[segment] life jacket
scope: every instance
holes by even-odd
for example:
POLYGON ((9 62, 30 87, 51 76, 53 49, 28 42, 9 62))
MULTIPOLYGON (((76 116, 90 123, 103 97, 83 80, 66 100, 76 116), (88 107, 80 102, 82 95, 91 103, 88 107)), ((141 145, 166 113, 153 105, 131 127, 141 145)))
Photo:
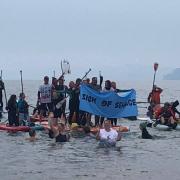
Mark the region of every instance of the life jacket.
POLYGON ((160 105, 156 105, 153 109, 154 114, 156 119, 158 119, 161 114, 163 110, 163 109, 160 105))
POLYGON ((161 115, 165 118, 170 118, 172 116, 175 120, 175 113, 173 111, 171 107, 168 108, 168 109, 164 111, 164 108, 162 108, 160 115, 161 115))
POLYGON ((161 91, 155 91, 153 90, 150 95, 150 100, 151 98, 150 102, 156 104, 160 104, 160 97, 161 91))

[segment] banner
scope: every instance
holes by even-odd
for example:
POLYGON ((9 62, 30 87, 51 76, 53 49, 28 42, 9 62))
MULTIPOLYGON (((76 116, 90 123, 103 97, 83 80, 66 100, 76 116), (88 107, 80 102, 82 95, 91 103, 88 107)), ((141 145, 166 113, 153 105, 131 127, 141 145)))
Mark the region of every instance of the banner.
POLYGON ((119 93, 118 94, 114 92, 99 92, 94 90, 86 85, 81 85, 80 94, 80 110, 81 110, 97 115, 104 117, 111 118, 120 118, 124 117, 137 116, 138 114, 136 102, 136 91, 132 89, 127 92, 119 93))

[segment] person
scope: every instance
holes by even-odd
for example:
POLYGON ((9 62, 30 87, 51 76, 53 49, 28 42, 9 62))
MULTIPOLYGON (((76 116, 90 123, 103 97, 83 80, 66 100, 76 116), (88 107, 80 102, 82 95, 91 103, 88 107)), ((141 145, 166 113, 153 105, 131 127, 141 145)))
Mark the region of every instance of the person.
POLYGON ((86 80, 87 84, 90 84, 90 79, 88 77, 86 80))
POLYGON ((168 102, 164 103, 164 106, 162 107, 160 113, 159 111, 158 119, 160 119, 160 121, 157 121, 155 125, 158 123, 162 123, 161 124, 169 126, 173 128, 174 129, 176 128, 177 124, 175 120, 175 114, 172 109, 171 106, 172 105, 168 102))
POLYGON ((79 105, 80 103, 80 98, 79 100, 80 92, 80 85, 82 81, 79 77, 78 79, 77 77, 74 90, 73 94, 74 92, 73 99, 74 104, 74 108, 73 117, 75 114, 75 119, 77 124, 80 125, 81 125, 81 120, 79 119, 80 115, 79 105))
POLYGON ((149 105, 153 104, 154 106, 160 104, 160 95, 163 91, 159 86, 158 88, 155 84, 153 87, 153 90, 149 93, 148 98, 148 102, 151 104, 149 105))
POLYGON ((8 101, 6 109, 8 112, 8 116, 9 126, 13 126, 13 125, 17 126, 19 125, 18 120, 18 112, 16 99, 17 99, 15 94, 11 95, 8 101))
MULTIPOLYGON (((65 99, 67 94, 68 88, 65 84, 64 86, 64 80, 65 82, 64 77, 65 76, 61 76, 58 81, 59 83, 59 87, 58 85, 59 90, 59 94, 62 99, 65 99)), ((64 117, 66 120, 65 108, 66 110, 66 101, 64 101, 61 107, 61 110, 64 117)))
POLYGON ((20 93, 19 99, 17 105, 18 109, 19 121, 19 125, 23 125, 25 126, 29 120, 29 109, 28 111, 29 106, 25 99, 25 95, 24 93, 20 93))
POLYGON ((52 87, 49 83, 49 78, 50 77, 46 76, 44 78, 44 84, 39 87, 38 94, 38 103, 40 103, 39 110, 40 108, 40 114, 42 114, 45 118, 46 116, 47 111, 50 111, 48 112, 52 111, 52 100, 51 102, 52 94, 52 87))
POLYGON ((115 90, 113 91, 117 93, 124 92, 129 92, 131 90, 129 89, 125 90, 127 89, 118 89, 116 85, 116 83, 117 82, 113 81, 111 83, 111 87, 115 90))
POLYGON ((2 91, 4 90, 4 84, 1 77, 0 78, 0 118, 2 118, 3 104, 3 95, 2 91))
POLYGON ((57 119, 58 118, 54 118, 54 113, 52 112, 50 112, 48 118, 48 123, 50 127, 50 129, 48 131, 49 137, 52 139, 56 138, 55 139, 55 141, 58 142, 65 142, 69 141, 70 136, 66 132, 65 122, 62 120, 61 119, 59 123, 57 119))
MULTIPOLYGON (((114 92, 114 89, 112 88, 111 81, 110 80, 106 80, 105 82, 105 86, 102 90, 102 92, 114 92)), ((101 117, 100 122, 101 127, 104 121, 104 117, 101 117)), ((113 118, 109 118, 107 116, 107 119, 110 119, 108 120, 114 121, 113 118)), ((116 121, 116 120, 115 119, 115 121, 116 121)))
POLYGON ((119 130, 117 133, 117 131, 111 128, 111 121, 109 120, 105 120, 104 123, 104 128, 99 130, 96 137, 97 140, 100 140, 100 145, 109 147, 117 145, 116 144, 116 142, 121 140, 121 135, 119 130))
POLYGON ((36 136, 36 131, 34 129, 30 129, 29 132, 29 137, 25 139, 31 142, 38 140, 38 138, 36 136))
POLYGON ((69 133, 68 135, 65 131, 65 124, 61 122, 62 123, 60 123, 56 126, 51 123, 50 124, 50 128, 49 137, 50 135, 52 139, 52 137, 56 139, 54 140, 57 142, 65 142, 69 141, 70 138, 69 133))
POLYGON ((58 108, 55 106, 61 101, 62 101, 64 97, 62 93, 61 95, 60 85, 59 87, 58 81, 57 79, 53 77, 52 82, 52 100, 53 108, 54 118, 61 118, 62 112, 63 114, 62 107, 58 108))
POLYGON ((163 90, 155 85, 154 84, 152 91, 149 93, 148 98, 149 99, 147 99, 150 104, 148 107, 147 116, 151 118, 152 119, 153 119, 155 112, 156 110, 157 112, 157 109, 161 108, 160 105, 160 95, 163 91, 163 90))
POLYGON ((71 126, 72 122, 72 118, 75 111, 74 96, 75 85, 74 81, 70 81, 69 83, 69 87, 67 92, 69 95, 69 111, 70 109, 68 121, 71 126))
POLYGON ((113 92, 114 90, 114 88, 113 88, 110 80, 106 80, 105 82, 105 86, 102 91, 103 92, 113 92))
MULTIPOLYGON (((92 77, 91 83, 89 85, 90 89, 91 87, 92 89, 98 91, 99 93, 102 89, 101 85, 97 84, 97 77, 92 77)), ((95 116, 95 126, 99 126, 100 116, 96 115, 95 116)), ((89 121, 91 121, 91 114, 89 114, 89 121)))
POLYGON ((146 128, 147 127, 147 123, 140 123, 140 127, 139 125, 141 132, 142 130, 142 139, 153 139, 152 135, 150 135, 146 128))

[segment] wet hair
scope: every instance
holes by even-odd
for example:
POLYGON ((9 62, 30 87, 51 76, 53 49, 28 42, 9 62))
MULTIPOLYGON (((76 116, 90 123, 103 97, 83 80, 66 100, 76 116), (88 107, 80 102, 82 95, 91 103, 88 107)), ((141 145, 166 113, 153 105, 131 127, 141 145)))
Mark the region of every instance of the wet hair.
POLYGON ((86 80, 88 84, 90 81, 90 79, 88 78, 86 80))
POLYGON ((11 95, 8 101, 8 105, 15 103, 16 103, 16 95, 14 94, 12 95, 11 95))
POLYGON ((106 80, 105 83, 105 88, 108 90, 112 89, 111 88, 111 81, 110 80, 106 80))
POLYGON ((52 83, 56 82, 57 80, 57 78, 53 77, 52 78, 52 83))
POLYGON ((19 96, 20 98, 24 98, 22 97, 25 96, 25 95, 22 91, 19 96))
POLYGON ((30 137, 35 136, 36 133, 34 129, 30 129, 29 131, 29 135, 30 137))
POLYGON ((48 76, 44 76, 44 80, 49 80, 49 77, 48 76))
POLYGON ((97 77, 92 77, 92 81, 95 80, 97 81, 97 77))
POLYGON ((83 126, 83 129, 85 133, 86 134, 90 133, 90 127, 89 126, 85 126, 84 128, 83 126))
POLYGON ((76 84, 79 84, 83 81, 79 78, 76 79, 76 84))

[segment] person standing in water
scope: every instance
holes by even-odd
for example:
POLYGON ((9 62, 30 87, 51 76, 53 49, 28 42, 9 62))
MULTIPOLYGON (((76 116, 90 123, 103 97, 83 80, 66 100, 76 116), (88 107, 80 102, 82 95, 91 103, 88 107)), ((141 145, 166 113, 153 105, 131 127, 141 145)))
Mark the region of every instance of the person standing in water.
POLYGON ((53 117, 50 117, 50 122, 49 120, 50 125, 49 136, 51 138, 55 138, 55 141, 58 142, 65 142, 69 141, 70 137, 68 133, 65 132, 65 123, 63 122, 58 123, 54 123, 52 120, 53 117))
POLYGON ((149 116, 152 120, 153 118, 155 110, 156 112, 160 107, 160 96, 163 91, 163 90, 155 85, 154 84, 152 91, 149 93, 148 98, 149 99, 147 99, 150 104, 148 108, 147 116, 149 116))
POLYGON ((158 88, 155 84, 153 87, 153 89, 149 94, 148 98, 148 102, 151 104, 156 105, 160 104, 160 96, 163 91, 159 86, 158 88))
POLYGON ((68 121, 71 126, 72 123, 72 118, 75 111, 75 106, 74 97, 75 83, 72 81, 70 81, 69 84, 69 88, 67 93, 69 94, 69 109, 70 111, 68 121))
POLYGON ((20 93, 19 99, 17 104, 18 108, 19 118, 19 125, 25 125, 23 126, 27 125, 27 123, 29 120, 29 106, 25 99, 25 95, 24 93, 20 93))
POLYGON ((1 77, 0 78, 0 119, 2 117, 3 105, 3 97, 2 92, 4 89, 4 84, 1 77))
POLYGON ((111 128, 111 121, 109 120, 105 120, 104 123, 104 128, 99 130, 99 132, 97 134, 96 139, 99 140, 100 140, 100 146, 104 146, 111 147, 116 145, 116 142, 121 140, 121 134, 119 130, 117 133, 117 131, 111 128))
POLYGON ((30 129, 29 132, 29 137, 25 139, 31 142, 33 142, 39 139, 36 137, 36 131, 34 129, 30 129))
MULTIPOLYGON (((102 91, 103 92, 114 92, 114 89, 112 88, 111 81, 110 80, 106 80, 105 82, 105 86, 102 91)), ((100 121, 101 127, 104 121, 104 119, 105 117, 101 117, 101 123, 100 121)), ((107 117, 107 119, 113 121, 113 118, 111 118, 107 117)))
MULTIPOLYGON (((94 90, 98 91, 99 93, 102 89, 102 87, 101 86, 97 84, 97 77, 93 77, 91 83, 90 85, 89 83, 89 87, 90 87, 94 90)), ((100 116, 96 115, 95 116, 95 126, 99 126, 99 124, 100 116)))
POLYGON ((49 83, 49 78, 50 77, 46 76, 44 78, 44 84, 39 87, 38 96, 38 101, 40 104, 40 108, 39 106, 40 112, 45 118, 46 116, 47 111, 50 111, 48 112, 52 111, 52 103, 51 99, 52 95, 52 87, 49 83))
POLYGON ((13 125, 17 126, 19 125, 18 120, 18 111, 16 99, 16 95, 14 93, 12 96, 11 94, 9 101, 8 99, 8 103, 6 109, 8 112, 8 116, 9 126, 13 126, 13 125))

